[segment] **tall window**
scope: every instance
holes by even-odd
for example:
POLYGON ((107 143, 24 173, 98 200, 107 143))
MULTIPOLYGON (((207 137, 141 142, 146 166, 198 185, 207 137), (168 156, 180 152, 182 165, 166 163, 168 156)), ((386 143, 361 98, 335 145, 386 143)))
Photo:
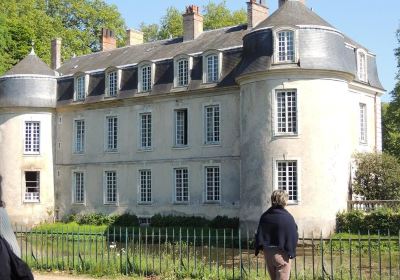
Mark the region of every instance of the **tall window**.
POLYGON ((107 132, 106 139, 106 147, 107 151, 116 151, 118 147, 118 118, 114 116, 107 116, 106 119, 107 132))
POLYGON ((206 144, 218 144, 220 141, 220 106, 218 105, 211 105, 205 107, 205 120, 206 140, 206 144))
POLYGON ((359 53, 358 51, 358 76, 359 80, 366 82, 367 81, 367 77, 366 60, 366 55, 365 53, 360 51, 359 53))
POLYGON ((116 204, 117 202, 117 176, 116 171, 105 171, 105 200, 104 198, 105 204, 116 204))
POLYGON ((209 83, 213 82, 217 82, 219 79, 219 61, 218 56, 217 54, 213 54, 206 57, 207 73, 207 77, 206 81, 209 83))
POLYGON ((24 150, 25 154, 39 154, 40 152, 40 122, 32 121, 26 121, 25 124, 25 133, 24 146, 24 150))
POLYGON ((24 201, 27 202, 39 202, 40 200, 40 172, 36 171, 25 171, 25 192, 24 201))
POLYGON ((140 68, 141 74, 141 91, 144 92, 151 91, 152 87, 152 74, 151 65, 146 65, 140 68))
POLYGON ((297 134, 297 96, 296 91, 291 91, 276 91, 276 132, 278 134, 297 134))
POLYGON ((360 132, 359 139, 360 143, 365 144, 367 143, 367 111, 366 104, 361 103, 359 104, 360 114, 360 132))
POLYGON ((140 179, 139 185, 140 183, 140 202, 143 203, 151 203, 152 199, 151 180, 151 170, 140 170, 139 173, 140 179))
POLYGON ((289 30, 285 30, 278 33, 278 61, 281 62, 294 62, 295 58, 294 43, 294 32, 289 30))
POLYGON ((85 149, 85 141, 84 143, 85 137, 85 121, 83 120, 75 120, 74 127, 74 149, 75 153, 83 153, 85 149))
POLYGON ((151 148, 152 144, 152 117, 151 113, 142 113, 144 114, 140 114, 140 147, 143 149, 147 149, 151 148))
POLYGON ((84 173, 82 172, 74 172, 73 175, 73 195, 74 195, 73 199, 74 203, 79 204, 80 204, 84 203, 85 198, 84 183, 84 173))
POLYGON ((177 168, 179 169, 174 169, 175 181, 175 201, 179 203, 188 202, 189 200, 189 192, 188 173, 188 169, 186 168, 177 168))
POLYGON ((209 167, 205 167, 206 193, 206 201, 211 202, 219 202, 221 194, 220 193, 220 168, 217 166, 211 166, 209 167))
POLYGON ((277 161, 276 178, 277 176, 277 188, 285 191, 288 193, 290 202, 297 202, 298 198, 298 183, 297 161, 277 161))
POLYGON ((76 78, 76 91, 75 100, 77 101, 84 100, 85 98, 85 76, 81 76, 76 78))
POLYGON ((188 143, 188 123, 187 125, 188 119, 188 114, 187 109, 178 109, 180 110, 175 110, 175 145, 178 146, 186 146, 188 143))
POLYGON ((177 86, 181 87, 183 86, 187 86, 189 82, 189 63, 188 59, 184 58, 183 58, 178 61, 178 67, 177 71, 178 77, 177 82, 177 86))
POLYGON ((113 97, 117 96, 118 87, 117 80, 117 71, 115 71, 107 74, 108 84, 108 96, 113 97))

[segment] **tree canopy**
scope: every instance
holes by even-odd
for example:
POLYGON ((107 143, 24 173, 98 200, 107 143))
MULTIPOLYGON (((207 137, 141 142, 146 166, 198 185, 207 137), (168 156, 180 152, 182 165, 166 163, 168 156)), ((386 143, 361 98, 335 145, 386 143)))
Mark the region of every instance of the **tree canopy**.
POLYGON ((87 54, 100 49, 100 41, 101 27, 112 29, 115 33, 119 44, 122 44, 125 40, 125 23, 116 6, 107 4, 104 0, 9 0, 3 2, 0 8, 0 75, 6 71, 23 58, 29 53, 33 42, 36 54, 49 64, 51 57, 51 40, 57 37, 62 38, 63 42, 62 55, 63 59, 68 59, 75 54, 80 55, 87 54))
MULTIPOLYGON (((182 14, 185 13, 174 7, 167 8, 166 14, 162 18, 159 24, 149 24, 141 23, 140 29, 144 34, 144 38, 145 42, 178 37, 183 36, 183 19, 182 14)), ((243 9, 235 11, 230 11, 227 7, 225 0, 217 4, 211 0, 207 5, 203 7, 204 27, 205 30, 209 30, 246 23, 247 19, 247 12, 243 9)))

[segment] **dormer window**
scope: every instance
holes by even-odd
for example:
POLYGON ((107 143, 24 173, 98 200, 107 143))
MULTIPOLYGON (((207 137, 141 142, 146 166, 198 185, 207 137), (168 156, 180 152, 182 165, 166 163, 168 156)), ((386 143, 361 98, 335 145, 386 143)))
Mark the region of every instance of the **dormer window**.
POLYGON ((188 56, 184 55, 183 55, 176 57, 174 60, 174 83, 175 87, 186 87, 189 85, 190 79, 190 74, 192 66, 192 58, 188 56))
POLYGON ((278 33, 278 61, 281 62, 294 62, 295 60, 294 38, 294 32, 290 30, 284 30, 279 32, 278 33))
POLYGON ((107 73, 107 83, 108 81, 107 90, 107 96, 112 97, 113 97, 117 96, 118 90, 118 73, 117 71, 114 71, 107 73))
POLYGON ((74 100, 76 101, 80 101, 85 100, 86 94, 86 80, 85 75, 80 76, 76 77, 75 86, 75 93, 74 100))
POLYGON ((367 82, 367 56, 365 51, 363 50, 358 50, 357 53, 357 75, 359 80, 365 82, 367 82))
POLYGON ((203 57, 203 81, 206 83, 215 83, 219 81, 221 75, 222 61, 222 53, 220 52, 207 52, 203 57))
POLYGON ((139 92, 148 92, 152 90, 153 83, 154 77, 154 63, 147 63, 139 66, 139 84, 138 89, 139 87, 139 92))

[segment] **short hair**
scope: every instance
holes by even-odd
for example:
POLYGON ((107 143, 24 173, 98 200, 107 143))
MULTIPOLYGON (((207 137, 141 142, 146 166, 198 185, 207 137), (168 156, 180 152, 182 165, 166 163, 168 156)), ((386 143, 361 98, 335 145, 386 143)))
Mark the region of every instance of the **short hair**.
POLYGON ((288 195, 286 191, 282 190, 276 190, 272 192, 271 199, 272 206, 278 206, 285 207, 287 204, 288 199, 288 195))

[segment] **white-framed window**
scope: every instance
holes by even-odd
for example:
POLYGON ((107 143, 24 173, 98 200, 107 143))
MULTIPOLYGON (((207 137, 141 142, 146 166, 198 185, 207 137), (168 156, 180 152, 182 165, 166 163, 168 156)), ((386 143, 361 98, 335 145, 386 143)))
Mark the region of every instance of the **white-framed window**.
POLYGON ((73 203, 78 204, 84 204, 85 202, 85 179, 84 172, 78 171, 74 172, 73 173, 73 203))
POLYGON ((290 63, 295 62, 295 32, 291 30, 284 30, 277 32, 277 36, 278 46, 277 50, 278 52, 277 56, 278 58, 278 62, 285 62, 290 63))
POLYGON ((25 185, 24 202, 40 202, 40 172, 38 171, 25 171, 24 173, 25 185))
POLYGON ((40 154, 40 122, 38 121, 25 121, 24 134, 24 153, 27 154, 40 154))
POLYGON ((182 87, 187 86, 189 82, 189 61, 187 58, 183 58, 179 60, 178 59, 177 68, 178 66, 177 86, 182 87))
POLYGON ((297 90, 277 90, 275 98, 275 135, 294 135, 298 133, 298 128, 297 105, 297 90))
POLYGON ((186 109, 177 109, 179 110, 175 110, 175 146, 187 146, 188 144, 188 110, 186 109))
POLYGON ((151 91, 153 86, 154 76, 155 64, 153 63, 143 63, 138 66, 139 71, 139 81, 138 88, 139 92, 147 92, 151 91))
POLYGON ((104 204, 116 204, 118 203, 118 199, 117 178, 117 172, 115 171, 105 171, 104 174, 104 204))
POLYGON ((221 198, 221 186, 220 171, 220 167, 218 166, 206 166, 205 169, 205 186, 206 202, 220 202, 221 198))
POLYGON ((288 194, 289 198, 288 202, 292 203, 296 203, 299 199, 298 182, 298 164, 297 160, 277 160, 276 163, 276 189, 285 190, 288 194))
POLYGON ((151 203, 152 201, 152 183, 151 170, 145 169, 147 170, 139 170, 139 202, 142 203, 151 203))
POLYGON ((116 151, 118 148, 118 117, 114 116, 107 116, 106 119, 106 151, 116 151))
POLYGON ((362 51, 361 49, 357 51, 357 71, 358 79, 364 82, 367 82, 367 54, 363 49, 362 51))
POLYGON ((187 203, 189 200, 189 190, 188 169, 186 168, 178 168, 174 169, 175 192, 175 202, 178 203, 187 203))
POLYGON ((142 113, 138 116, 140 116, 140 128, 139 126, 140 132, 140 148, 143 149, 150 149, 152 146, 152 114, 149 112, 145 112, 147 113, 142 113))
POLYGON ((208 51, 203 54, 203 82, 206 83, 215 83, 219 81, 221 76, 222 64, 222 56, 223 58, 222 52, 218 51, 208 51))
POLYGON ((75 78, 75 93, 74 100, 77 101, 81 101, 85 100, 86 94, 86 76, 84 75, 82 75, 75 78))
POLYGON ((205 143, 208 144, 219 144, 220 142, 220 106, 219 104, 215 104, 213 105, 209 105, 204 107, 205 115, 205 143))
POLYGON ((359 135, 359 140, 361 144, 367 144, 367 108, 366 104, 362 103, 359 103, 360 128, 359 135))
POLYGON ((109 97, 113 97, 117 96, 118 92, 118 71, 107 72, 107 85, 108 87, 107 94, 109 97))
POLYGON ((85 120, 75 120, 74 123, 74 142, 73 140, 74 146, 74 152, 77 153, 84 153, 85 149, 85 120))

